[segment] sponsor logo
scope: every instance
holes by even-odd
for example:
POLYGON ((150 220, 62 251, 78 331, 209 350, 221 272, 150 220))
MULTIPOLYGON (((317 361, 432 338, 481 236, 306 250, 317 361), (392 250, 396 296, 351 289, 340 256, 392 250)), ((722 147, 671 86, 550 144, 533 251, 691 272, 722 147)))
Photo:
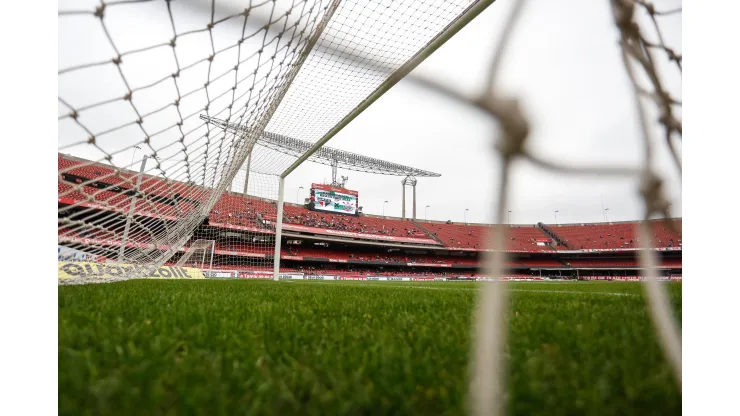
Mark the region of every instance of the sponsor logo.
POLYGON ((365 279, 370 280, 377 281, 381 279, 378 277, 368 277, 365 279))
POLYGON ((388 277, 388 280, 391 281, 401 281, 404 279, 400 277, 388 277))
POLYGON ((202 271, 198 269, 169 266, 164 266, 159 268, 155 268, 150 266, 117 264, 108 264, 84 262, 58 262, 58 279, 85 278, 96 278, 100 279, 113 278, 141 278, 164 279, 205 279, 204 275, 202 271))
POLYGON ((304 279, 309 280, 324 280, 324 276, 305 276, 304 279))

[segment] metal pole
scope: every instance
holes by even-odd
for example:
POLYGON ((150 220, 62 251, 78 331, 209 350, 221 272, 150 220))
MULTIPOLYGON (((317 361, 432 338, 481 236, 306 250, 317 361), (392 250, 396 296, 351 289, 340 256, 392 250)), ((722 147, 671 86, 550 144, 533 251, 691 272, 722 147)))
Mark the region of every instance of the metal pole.
POLYGON ((301 186, 300 186, 297 191, 296 203, 299 204, 300 204, 299 195, 300 190, 303 189, 305 188, 301 186))
POLYGON ((425 207, 425 221, 428 221, 427 209, 431 206, 427 205, 425 207))
POLYGON ((281 243, 283 219, 284 186, 285 181, 285 177, 279 177, 279 194, 277 210, 277 220, 275 238, 274 268, 273 273, 273 277, 275 281, 279 280, 280 255, 281 251, 281 243))
POLYGON ((512 211, 510 209, 508 212, 508 220, 507 218, 508 224, 511 224, 510 216, 512 211))
POLYGON ((209 267, 209 276, 212 271, 213 261, 215 250, 215 241, 212 242, 211 255, 209 267))
POLYGON ((414 222, 416 219, 416 184, 415 182, 412 186, 413 194, 413 210, 412 212, 414 222))
POLYGON ((382 211, 383 217, 385 217, 384 211, 385 207, 385 204, 389 203, 387 202, 389 201, 384 201, 382 211))
POLYGON ((466 208, 464 212, 464 219, 465 225, 468 225, 467 219, 466 215, 469 210, 469 209, 466 208))
POLYGON ((245 172, 245 181, 243 191, 243 195, 245 196, 249 195, 248 194, 249 172, 250 170, 252 150, 248 156, 247 160, 247 164, 245 172))
POLYGON ((608 214, 609 208, 607 208, 604 210, 605 218, 606 222, 608 222, 608 214))
POLYGON ((398 82, 408 74, 484 10, 495 1, 493 0, 481 0, 476 2, 432 40, 406 63, 393 73, 372 93, 348 114, 290 166, 282 173, 283 178, 288 175, 359 115, 398 82))
POLYGON ((126 221, 120 249, 118 258, 118 262, 121 263, 124 261, 125 251, 126 246, 130 229, 131 221, 134 214, 137 199, 136 196, 139 190, 147 160, 147 156, 144 155, 141 163, 139 173, 137 177, 137 181, 134 190, 134 194, 132 198, 129 211, 126 218, 126 221))
POLYGON ((403 182, 402 180, 402 220, 406 218, 405 215, 405 205, 406 207, 405 200, 405 189, 406 187, 405 182, 405 178, 403 182))
POLYGON ((557 213, 560 211, 556 210, 554 212, 555 220, 555 224, 558 225, 557 217, 557 213))

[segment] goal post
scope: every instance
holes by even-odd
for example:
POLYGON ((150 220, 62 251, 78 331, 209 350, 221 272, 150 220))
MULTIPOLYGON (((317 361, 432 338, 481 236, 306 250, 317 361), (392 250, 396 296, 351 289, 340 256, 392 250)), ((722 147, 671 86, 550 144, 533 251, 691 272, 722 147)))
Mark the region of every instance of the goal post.
POLYGON ((191 267, 201 269, 201 270, 211 272, 213 268, 213 260, 215 251, 216 241, 214 240, 197 239, 189 246, 178 260, 176 264, 177 267, 191 267))
MULTIPOLYGON (((385 68, 390 71, 382 82, 378 83, 376 88, 364 98, 350 111, 320 137, 311 148, 298 158, 280 174, 280 194, 278 204, 278 210, 282 214, 284 179, 351 122, 432 54, 488 7, 496 0, 479 0, 473 2, 458 15, 452 19, 437 33, 426 39, 426 43, 422 46, 401 65, 394 67, 389 65, 385 68)), ((282 234, 282 215, 278 215, 277 221, 273 276, 274 280, 279 281, 280 245, 282 234)))

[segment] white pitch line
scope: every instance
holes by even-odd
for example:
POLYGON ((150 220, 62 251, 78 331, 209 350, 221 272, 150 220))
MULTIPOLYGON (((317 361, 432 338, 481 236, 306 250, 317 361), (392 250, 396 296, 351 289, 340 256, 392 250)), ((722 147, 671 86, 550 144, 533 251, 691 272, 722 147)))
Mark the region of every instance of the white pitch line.
MULTIPOLYGON (((400 288, 406 288, 432 290, 447 290, 458 291, 465 290, 476 291, 480 288, 458 287, 459 288, 446 287, 434 287, 426 286, 404 285, 399 285, 395 283, 381 284, 346 283, 344 282, 324 282, 325 284, 330 285, 356 286, 367 287, 380 287, 387 288, 391 287, 400 288)), ((509 289, 509 291, 514 292, 543 293, 579 294, 591 294, 613 296, 623 296, 632 297, 641 296, 637 294, 614 292, 599 292, 560 290, 546 290, 524 289, 509 289)))

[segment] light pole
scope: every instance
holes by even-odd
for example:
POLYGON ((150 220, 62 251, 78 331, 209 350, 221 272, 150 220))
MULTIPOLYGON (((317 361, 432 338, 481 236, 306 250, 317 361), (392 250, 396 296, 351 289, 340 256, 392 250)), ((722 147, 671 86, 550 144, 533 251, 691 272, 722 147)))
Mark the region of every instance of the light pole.
POLYGON ((297 191, 296 201, 299 205, 300 204, 299 199, 299 193, 301 189, 305 189, 304 188, 303 186, 300 186, 297 191))
POLYGON ((469 210, 469 209, 466 208, 464 212, 465 225, 467 225, 468 224, 466 215, 469 210))
POLYGON ((425 221, 428 221, 427 213, 427 209, 431 206, 430 205, 426 205, 425 208, 425 221))
POLYGON ((381 214, 385 217, 384 211, 385 209, 385 204, 389 203, 388 202, 387 199, 385 202, 384 200, 382 211, 383 214, 381 214))
POLYGON ((557 217, 557 213, 560 211, 556 210, 554 211, 555 219, 555 224, 558 225, 557 217))
POLYGON ((510 209, 508 212, 508 223, 510 226, 511 222, 510 217, 512 212, 510 209))
POLYGON ((607 208, 604 210, 605 214, 605 218, 607 223, 608 223, 608 216, 609 208, 607 208))

